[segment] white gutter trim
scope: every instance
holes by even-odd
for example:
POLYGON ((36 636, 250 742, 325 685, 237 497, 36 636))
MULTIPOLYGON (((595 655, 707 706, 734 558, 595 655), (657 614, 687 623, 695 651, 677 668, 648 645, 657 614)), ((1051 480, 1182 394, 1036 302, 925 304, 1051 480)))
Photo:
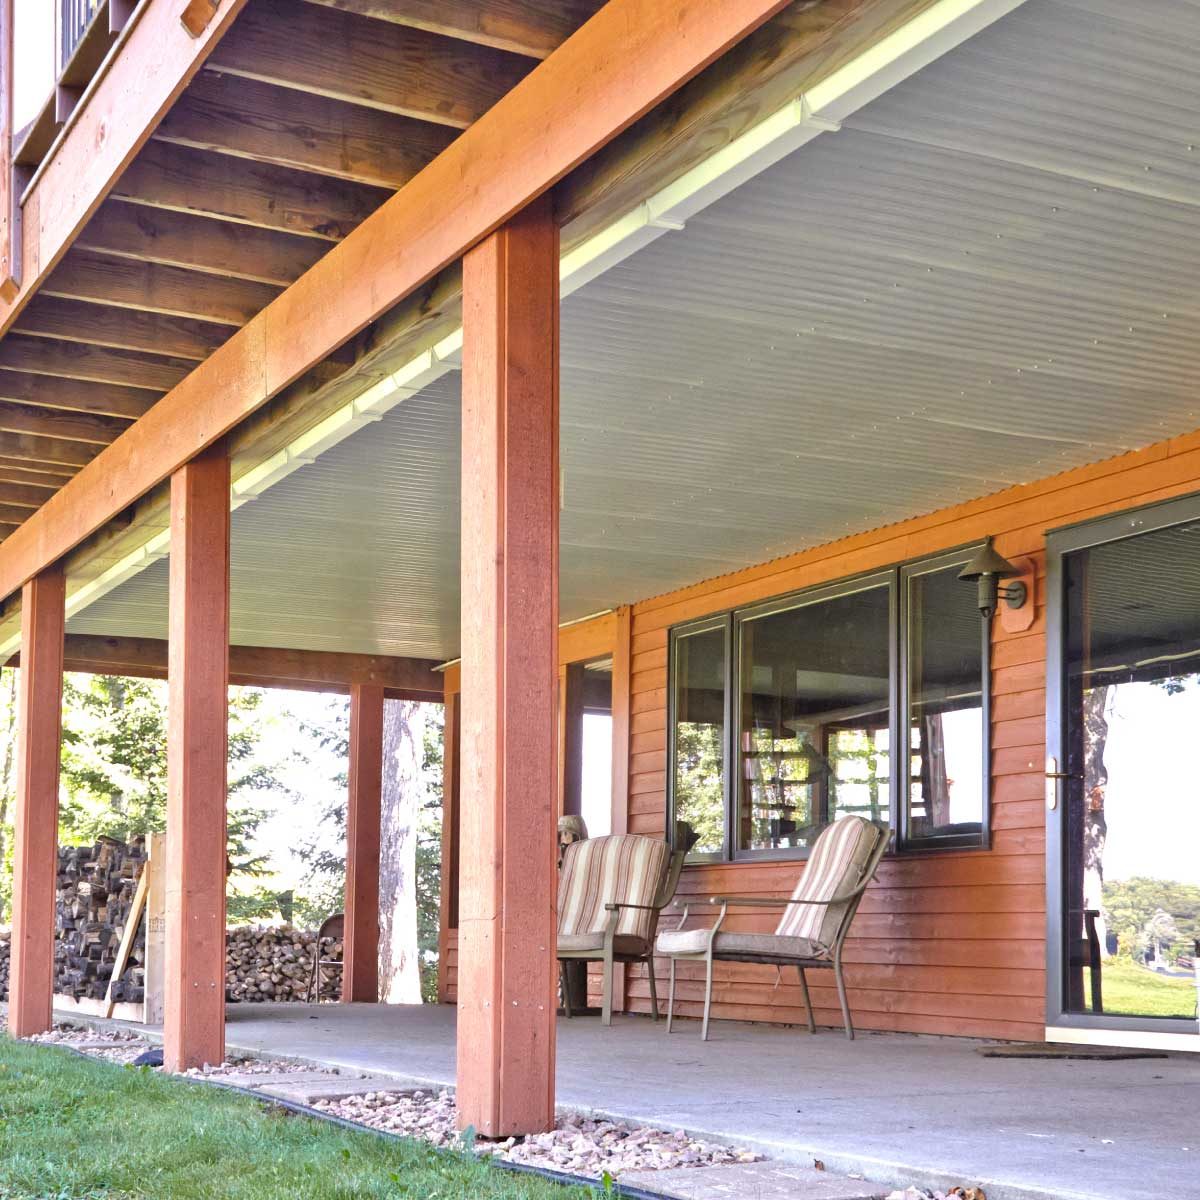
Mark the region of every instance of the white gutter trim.
MULTIPOLYGON (((1025 0, 941 0, 827 77, 562 257, 560 265, 560 294, 565 298, 666 233, 684 229, 687 220, 816 137, 840 130, 842 120, 1019 6, 1025 0)), ((369 385, 361 394, 268 459, 245 470, 231 485, 231 507, 236 510, 447 373, 461 366, 463 334, 461 326, 393 372, 369 385)), ((166 554, 168 534, 164 531, 68 595, 67 616, 71 617, 166 554)), ((19 647, 19 630, 0 644, 0 656, 7 658, 19 647)))

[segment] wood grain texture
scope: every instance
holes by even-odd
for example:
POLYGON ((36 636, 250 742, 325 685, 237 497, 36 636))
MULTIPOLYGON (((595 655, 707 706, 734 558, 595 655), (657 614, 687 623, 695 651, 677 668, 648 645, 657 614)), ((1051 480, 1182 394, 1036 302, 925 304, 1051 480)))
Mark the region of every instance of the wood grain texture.
MULTIPOLYGON (((54 295, 49 285, 24 308, 14 324, 12 332, 115 349, 164 354, 200 362, 229 335, 230 327, 211 322, 109 306, 89 300, 78 300, 54 295)), ((139 414, 149 406, 143 398, 139 414)))
POLYGON ((32 434, 45 437, 93 444, 99 446, 110 444, 130 425, 129 421, 114 417, 80 413, 0 401, 0 431, 22 434, 32 434))
POLYGON ((313 3, 366 17, 421 29, 434 33, 539 59, 547 56, 599 8, 603 0, 308 0, 313 3))
POLYGON ((210 72, 201 73, 155 131, 156 140, 269 164, 328 175, 356 182, 396 189, 409 180, 458 135, 455 129, 321 96, 210 72))
POLYGON ((165 1069, 176 1072, 224 1060, 226 838, 229 608, 229 464, 224 445, 210 448, 176 473, 171 482, 171 514, 168 757, 164 1059, 165 1069))
POLYGON ((218 222, 204 216, 128 203, 115 199, 106 202, 79 235, 77 246, 110 256, 189 269, 228 278, 237 278, 286 287, 317 262, 329 247, 322 241, 249 226, 218 222))
POLYGON ((112 195, 125 201, 329 241, 342 239, 389 197, 386 190, 265 164, 240 162, 223 155, 153 141, 115 184, 112 195))
POLYGON ((182 381, 193 367, 192 362, 168 357, 11 333, 0 342, 0 369, 27 372, 31 374, 141 388, 160 394, 182 381))
POLYGON ((13 1037, 26 1037, 51 1029, 57 864, 58 792, 60 771, 65 579, 60 569, 50 568, 24 586, 22 598, 22 649, 26 666, 19 674, 16 791, 14 817, 12 925, 8 1018, 8 1030, 13 1037))
POLYGON ((0 297, 0 335, 7 330, 20 309, 53 268, 141 146, 145 144, 158 120, 183 90, 227 28, 238 16, 247 0, 223 0, 218 15, 196 39, 180 25, 178 5, 154 0, 142 6, 121 48, 92 87, 91 95, 31 186, 24 205, 26 217, 21 226, 23 273, 19 292, 12 298, 0 297))
POLYGON ((541 200, 469 252, 464 262, 464 326, 462 448, 462 739, 457 1120, 489 1137, 541 1132, 554 1126, 557 874, 555 865, 556 725, 555 696, 558 665, 558 232, 548 200, 541 200))
POLYGON ((53 377, 0 368, 0 399, 52 408, 135 419, 143 415, 158 398, 158 393, 143 389, 53 377))
POLYGON ((370 20, 331 9, 276 0, 256 0, 207 62, 210 69, 461 129, 476 121, 528 72, 533 64, 521 57, 432 35, 422 30, 370 20))
POLYGON ((342 998, 344 1002, 378 1003, 379 999, 379 886, 384 698, 382 686, 355 683, 350 692, 349 761, 346 837, 347 851, 345 884, 342 998))
MULTIPOLYGON (((234 329, 246 323, 280 293, 280 288, 236 278, 222 278, 172 266, 128 260, 77 248, 68 254, 43 287, 40 294, 213 323, 224 327, 195 338, 191 348, 205 357, 234 329)), ((172 353, 164 347, 159 353, 172 353)))

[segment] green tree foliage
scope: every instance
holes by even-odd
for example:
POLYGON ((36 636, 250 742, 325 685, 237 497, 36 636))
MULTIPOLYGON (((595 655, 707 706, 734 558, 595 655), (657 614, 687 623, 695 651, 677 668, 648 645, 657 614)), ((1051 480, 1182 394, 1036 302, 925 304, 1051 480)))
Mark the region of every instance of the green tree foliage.
POLYGON ((1191 955, 1193 940, 1200 935, 1200 886, 1140 876, 1117 882, 1104 882, 1103 905, 1109 931, 1117 935, 1119 953, 1141 959, 1152 954, 1156 940, 1165 956, 1191 955))

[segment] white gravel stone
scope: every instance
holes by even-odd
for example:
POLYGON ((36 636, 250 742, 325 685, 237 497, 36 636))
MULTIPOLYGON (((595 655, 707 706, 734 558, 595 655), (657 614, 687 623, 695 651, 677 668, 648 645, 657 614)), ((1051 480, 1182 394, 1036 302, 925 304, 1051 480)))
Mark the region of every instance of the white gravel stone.
MULTIPOLYGON (((608 1174, 618 1179, 622 1172, 708 1166, 759 1161, 759 1155, 693 1139, 683 1132, 669 1132, 649 1127, 592 1119, 579 1114, 566 1114, 553 1131, 520 1140, 512 1138, 495 1142, 476 1140, 472 1148, 479 1154, 531 1166, 542 1166, 594 1178, 608 1174)), ((437 1146, 460 1146, 464 1144, 457 1130, 457 1115, 453 1097, 447 1090, 436 1093, 418 1091, 360 1095, 337 1100, 316 1100, 312 1107, 342 1119, 426 1140, 437 1146)))

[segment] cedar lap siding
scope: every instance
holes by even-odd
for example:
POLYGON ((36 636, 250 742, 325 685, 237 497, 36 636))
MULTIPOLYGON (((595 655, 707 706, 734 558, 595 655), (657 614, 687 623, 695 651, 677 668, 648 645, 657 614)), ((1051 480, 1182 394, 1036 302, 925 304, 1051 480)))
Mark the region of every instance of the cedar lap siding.
MULTIPOLYGON (((847 947, 847 975, 856 1025, 865 1029, 1032 1040, 1044 1038, 1045 942, 1045 532, 1056 527, 1200 490, 1200 433, 1194 433, 1105 461, 637 603, 632 612, 628 830, 649 836, 665 837, 667 805, 667 649, 669 628, 685 621, 959 546, 993 533, 999 552, 1010 558, 1031 557, 1037 565, 1036 618, 1030 630, 1011 635, 993 621, 991 849, 907 853, 886 858, 858 913, 847 947)), ((802 1024, 802 1006, 794 973, 754 964, 716 964, 715 1017, 802 1024)), ((799 863, 755 862, 692 865, 682 873, 680 896, 791 893, 799 863)), ((677 1012, 696 1017, 702 1008, 702 967, 681 963, 677 1012)), ((809 978, 820 1024, 839 1024, 832 978, 820 971, 809 978)), ((649 990, 643 967, 627 968, 626 1009, 649 1013, 649 990)), ((455 999, 455 930, 444 930, 443 1000, 455 999)), ((768 913, 733 928, 772 929, 778 914, 768 913)))

